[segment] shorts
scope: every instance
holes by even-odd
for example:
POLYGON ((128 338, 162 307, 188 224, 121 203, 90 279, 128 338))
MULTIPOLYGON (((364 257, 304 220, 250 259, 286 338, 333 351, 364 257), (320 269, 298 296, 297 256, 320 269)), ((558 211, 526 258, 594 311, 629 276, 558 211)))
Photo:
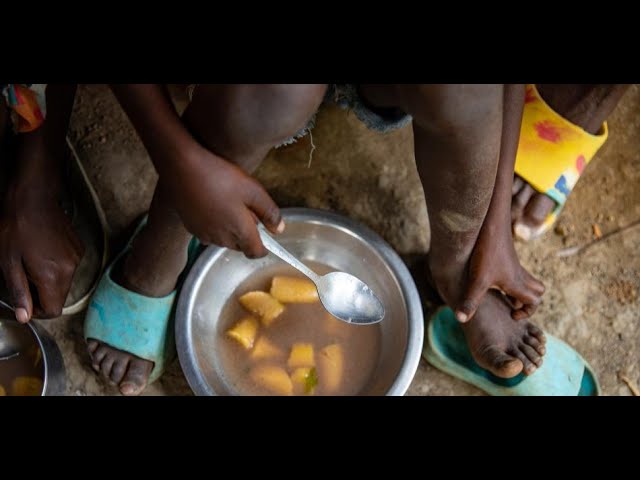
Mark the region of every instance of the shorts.
MULTIPOLYGON (((342 108, 353 112, 359 120, 363 122, 369 129, 380 132, 385 133, 399 129, 411 122, 411 116, 397 109, 393 109, 375 110, 368 106, 361 97, 355 84, 329 84, 322 104, 335 104, 342 108)), ((305 126, 299 132, 280 143, 276 148, 282 147, 291 144, 304 137, 315 127, 316 115, 315 113, 305 126)), ((192 100, 194 91, 198 84, 190 84, 185 87, 185 92, 189 102, 192 100)))
MULTIPOLYGON (((402 128, 412 121, 411 116, 400 110, 396 109, 375 110, 366 105, 365 101, 361 97, 355 84, 329 84, 323 103, 328 104, 333 103, 346 110, 352 111, 360 121, 362 121, 369 129, 383 133, 387 133, 402 128)), ((304 137, 312 130, 315 125, 316 115, 314 114, 305 127, 295 135, 287 139, 275 148, 277 148, 291 144, 304 137)))

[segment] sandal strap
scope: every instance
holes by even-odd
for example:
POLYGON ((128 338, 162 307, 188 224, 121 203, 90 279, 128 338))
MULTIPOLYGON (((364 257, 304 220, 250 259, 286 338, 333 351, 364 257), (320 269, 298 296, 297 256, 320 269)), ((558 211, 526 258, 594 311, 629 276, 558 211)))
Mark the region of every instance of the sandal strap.
POLYGON ((520 138, 514 171, 539 192, 547 195, 560 205, 564 205, 569 194, 574 187, 586 166, 605 142, 608 136, 608 128, 605 122, 598 134, 592 135, 555 112, 542 98, 534 85, 527 85, 520 138))

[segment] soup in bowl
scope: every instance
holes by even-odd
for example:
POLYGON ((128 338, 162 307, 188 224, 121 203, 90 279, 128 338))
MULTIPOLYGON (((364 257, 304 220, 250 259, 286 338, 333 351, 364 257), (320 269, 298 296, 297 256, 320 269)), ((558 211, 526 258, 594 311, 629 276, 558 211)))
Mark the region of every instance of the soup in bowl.
POLYGON ((176 311, 176 342, 181 365, 194 394, 203 395, 403 395, 407 390, 418 367, 424 335, 423 316, 419 296, 411 275, 400 258, 385 241, 372 231, 351 219, 325 211, 295 208, 282 210, 287 229, 276 237, 281 244, 319 274, 342 270, 362 279, 379 297, 385 308, 385 318, 378 324, 366 326, 346 324, 334 318, 316 300, 295 301, 295 296, 311 292, 302 275, 272 255, 259 259, 249 260, 242 253, 214 246, 207 247, 192 267, 182 287, 176 311), (274 278, 290 288, 284 294, 274 291, 274 278))

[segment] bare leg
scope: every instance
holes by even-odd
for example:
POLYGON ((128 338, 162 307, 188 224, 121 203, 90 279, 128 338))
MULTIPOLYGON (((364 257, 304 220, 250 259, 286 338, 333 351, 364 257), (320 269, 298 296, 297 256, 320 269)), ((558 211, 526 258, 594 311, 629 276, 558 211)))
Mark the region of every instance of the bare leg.
MULTIPOLYGON (((300 130, 317 110, 326 89, 326 85, 201 85, 196 88, 193 100, 183 115, 183 121, 191 132, 205 147, 250 172, 257 168, 269 150, 300 130)), ((177 280, 187 261, 187 249, 191 236, 184 227, 178 214, 166 199, 161 181, 156 190, 146 226, 136 239, 130 254, 124 262, 119 279, 124 286, 148 296, 159 297, 168 294, 175 288, 177 280)), ((152 363, 92 340, 88 344, 95 368, 120 387, 122 394, 135 396, 143 390, 153 367, 152 363)))
MULTIPOLYGON (((538 90, 543 99, 559 114, 574 124, 579 126, 589 133, 596 134, 613 111, 630 85, 616 84, 539 84, 538 90)), ((524 226, 525 232, 535 230, 541 225, 556 206, 555 202, 549 197, 538 192, 522 179, 516 176, 513 183, 512 222, 514 226, 518 223, 520 232, 524 226)))
MULTIPOLYGON (((413 116, 416 159, 429 210, 432 240, 429 258, 431 274, 439 292, 447 304, 456 305, 460 301, 467 276, 468 262, 486 216, 494 189, 501 146, 504 90, 502 86, 489 85, 473 86, 368 86, 361 87, 362 93, 370 104, 382 107, 399 107, 413 116)), ((498 295, 491 293, 485 297, 474 318, 463 326, 472 353, 480 365, 499 376, 512 377, 524 369, 530 374, 540 360, 540 355, 524 343, 531 334, 528 322, 513 322, 510 313, 510 308, 498 295)))

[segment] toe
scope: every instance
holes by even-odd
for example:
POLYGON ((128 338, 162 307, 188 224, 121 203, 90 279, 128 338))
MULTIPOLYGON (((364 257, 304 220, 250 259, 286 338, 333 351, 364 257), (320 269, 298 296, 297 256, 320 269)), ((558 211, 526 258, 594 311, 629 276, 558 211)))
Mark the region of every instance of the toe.
POLYGON ((92 355, 99 346, 100 345, 98 341, 91 339, 90 338, 87 342, 87 348, 90 355, 92 355))
POLYGON ((495 375, 501 378, 511 378, 519 374, 523 368, 523 363, 518 359, 506 353, 498 347, 493 346, 488 348, 483 352, 482 357, 481 365, 495 375))
POLYGON ((522 362, 523 367, 522 371, 527 375, 531 375, 537 368, 535 364, 518 348, 515 348, 508 352, 522 362))
POLYGON ((536 338, 541 344, 545 344, 546 342, 546 337, 543 331, 539 328, 532 324, 529 324, 527 330, 528 334, 536 338))
POLYGON ((99 370, 101 364, 104 359, 109 353, 111 349, 104 345, 99 345, 98 347, 91 356, 92 358, 92 365, 95 370, 99 370))
POLYGON ((542 343, 536 338, 530 335, 526 335, 523 340, 524 342, 536 350, 537 353, 542 356, 546 353, 546 348, 543 343, 542 343))
POLYGON ((124 377, 126 372, 129 365, 130 357, 129 355, 123 356, 117 359, 114 363, 111 370, 110 377, 109 377, 112 382, 116 384, 120 384, 124 377))
POLYGON ((527 184, 515 195, 512 198, 511 214, 512 222, 520 221, 523 214, 524 210, 528 203, 530 198, 534 195, 535 191, 532 187, 527 184))
POLYGON ((112 353, 105 356, 100 364, 100 371, 104 378, 109 379, 113 365, 116 360, 116 356, 112 353))
POLYGON ((537 352, 534 348, 523 342, 519 347, 520 351, 524 353, 530 361, 534 363, 539 368, 542 364, 542 358, 537 352))
POLYGON ((547 217, 553 210, 556 204, 551 198, 546 195, 536 192, 529 200, 522 214, 522 222, 528 226, 535 229, 542 225, 547 217))
POLYGON ((120 384, 120 390, 123 395, 139 395, 145 388, 153 367, 153 363, 134 356, 130 361, 126 372, 120 384))
POLYGON ((512 186, 512 196, 514 196, 521 190, 524 185, 524 182, 522 178, 518 176, 514 176, 514 180, 512 186))

